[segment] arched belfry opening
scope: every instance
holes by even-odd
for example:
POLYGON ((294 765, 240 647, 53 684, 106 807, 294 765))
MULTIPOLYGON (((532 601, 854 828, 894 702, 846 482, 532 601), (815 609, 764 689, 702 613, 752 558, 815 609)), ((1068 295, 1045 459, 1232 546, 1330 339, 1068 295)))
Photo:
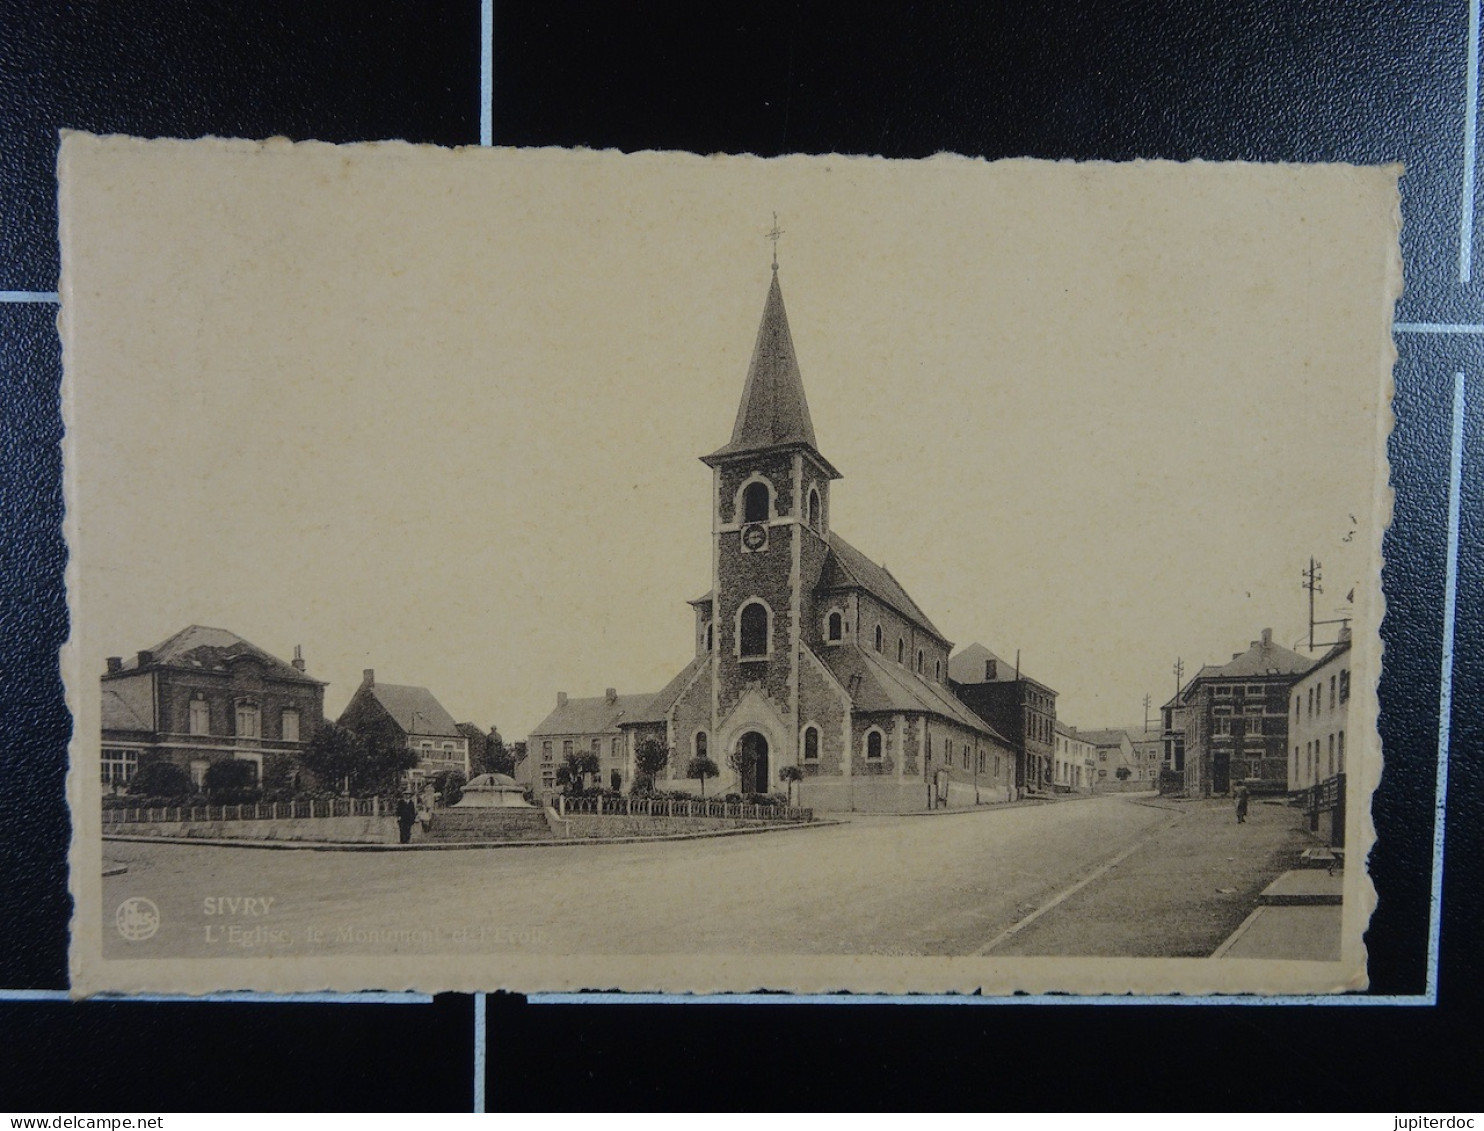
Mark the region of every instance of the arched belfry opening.
POLYGON ((770 500, 768 486, 761 482, 754 482, 747 485, 743 493, 743 521, 749 523, 768 522, 770 500))

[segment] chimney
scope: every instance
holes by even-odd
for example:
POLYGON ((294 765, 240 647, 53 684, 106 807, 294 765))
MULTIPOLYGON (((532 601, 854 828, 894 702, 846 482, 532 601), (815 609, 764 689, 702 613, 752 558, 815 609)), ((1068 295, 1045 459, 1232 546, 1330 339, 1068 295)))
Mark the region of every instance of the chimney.
POLYGON ((375 674, 373 668, 363 669, 362 687, 373 687, 375 684, 375 674))
POLYGON ((294 650, 294 656, 292 662, 292 666, 300 672, 306 671, 306 665, 302 655, 302 646, 296 644, 294 650))
POLYGON ((1261 644, 1264 649, 1270 648, 1272 643, 1272 628, 1263 628, 1261 635, 1261 644))
POLYGON ((113 656, 106 659, 106 670, 111 673, 122 671, 122 657, 113 656))
POLYGON ((616 688, 609 687, 605 689, 605 697, 608 703, 611 704, 615 703, 617 698, 616 688))
POLYGON ((564 691, 559 691, 557 694, 557 704, 558 708, 564 707, 567 703, 568 699, 568 694, 564 691))
POLYGON ((147 650, 142 650, 137 653, 138 667, 143 668, 152 663, 154 659, 152 651, 147 650))

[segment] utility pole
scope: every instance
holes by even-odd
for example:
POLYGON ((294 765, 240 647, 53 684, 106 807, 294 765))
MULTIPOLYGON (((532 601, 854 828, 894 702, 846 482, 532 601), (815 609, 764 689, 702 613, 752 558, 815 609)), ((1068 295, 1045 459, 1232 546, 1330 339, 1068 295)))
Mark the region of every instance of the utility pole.
POLYGON ((1178 657, 1172 670, 1176 678, 1175 693, 1176 700, 1178 699, 1183 683, 1183 673, 1184 667, 1182 658, 1178 657))
POLYGON ((1143 696, 1144 718, 1144 730, 1146 734, 1149 730, 1149 712, 1151 704, 1151 695, 1147 693, 1143 696))
POLYGON ((1315 648, 1314 636, 1315 618, 1315 597, 1317 593, 1322 593, 1322 564, 1318 562, 1311 555, 1308 569, 1303 572, 1303 587, 1308 591, 1309 621, 1309 641, 1308 650, 1312 652, 1315 648))

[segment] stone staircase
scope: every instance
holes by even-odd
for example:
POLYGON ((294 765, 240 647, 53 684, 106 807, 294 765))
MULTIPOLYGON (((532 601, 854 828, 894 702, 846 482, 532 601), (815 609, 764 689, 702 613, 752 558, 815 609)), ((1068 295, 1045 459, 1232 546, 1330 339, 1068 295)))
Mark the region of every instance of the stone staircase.
POLYGON ((497 841, 532 841, 556 839, 541 808, 455 808, 435 810, 423 840, 427 842, 459 843, 497 841))

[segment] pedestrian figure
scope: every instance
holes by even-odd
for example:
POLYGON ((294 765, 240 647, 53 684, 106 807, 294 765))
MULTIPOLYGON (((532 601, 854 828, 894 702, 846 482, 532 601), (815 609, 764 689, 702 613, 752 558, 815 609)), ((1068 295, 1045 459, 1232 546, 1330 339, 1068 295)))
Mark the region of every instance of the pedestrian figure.
POLYGON ((396 813, 400 837, 400 843, 405 844, 410 842, 411 829, 418 816, 417 808, 410 795, 404 794, 400 799, 397 806, 396 813))
POLYGON ((1249 801, 1249 792, 1245 784, 1239 783, 1234 791, 1236 819, 1238 824, 1245 823, 1248 811, 1249 801))

